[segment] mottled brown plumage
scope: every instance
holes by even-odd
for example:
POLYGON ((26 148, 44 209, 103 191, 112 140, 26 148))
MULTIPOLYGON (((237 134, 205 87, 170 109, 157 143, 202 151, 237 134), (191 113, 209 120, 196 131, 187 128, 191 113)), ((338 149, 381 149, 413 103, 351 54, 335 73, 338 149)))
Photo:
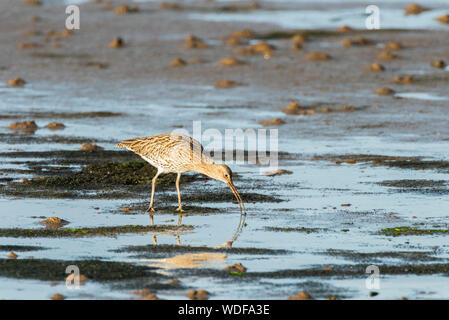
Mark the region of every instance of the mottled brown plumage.
POLYGON ((122 147, 134 152, 140 156, 163 173, 180 173, 190 171, 194 171, 199 165, 206 164, 214 164, 213 159, 203 153, 203 146, 196 140, 184 135, 172 133, 162 134, 147 137, 124 140, 115 146, 122 147))
POLYGON ((152 136, 125 140, 115 145, 134 152, 158 169, 158 170, 152 181, 152 189, 150 205, 148 211, 150 211, 151 218, 154 211, 153 205, 155 186, 157 178, 161 173, 177 173, 176 185, 178 194, 178 200, 179 206, 177 210, 182 212, 181 199, 179 185, 180 178, 182 173, 190 171, 195 171, 206 175, 214 179, 222 181, 228 184, 238 201, 243 214, 246 215, 243 202, 232 181, 232 172, 226 165, 214 163, 213 159, 204 153, 204 149, 198 141, 190 137, 184 135, 173 133, 167 133, 152 136))

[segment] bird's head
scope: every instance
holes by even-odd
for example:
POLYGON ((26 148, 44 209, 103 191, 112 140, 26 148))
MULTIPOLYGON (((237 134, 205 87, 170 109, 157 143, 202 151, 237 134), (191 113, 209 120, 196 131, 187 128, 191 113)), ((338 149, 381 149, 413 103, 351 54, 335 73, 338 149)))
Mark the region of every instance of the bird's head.
POLYGON ((226 165, 222 164, 214 164, 212 169, 208 175, 212 178, 226 183, 228 184, 232 184, 232 172, 230 168, 226 165))
POLYGON ((230 168, 226 165, 222 164, 214 164, 211 170, 208 170, 207 175, 212 178, 226 183, 228 185, 235 196, 241 208, 243 214, 247 215, 246 214, 245 208, 242 200, 236 188, 233 183, 232 176, 232 172, 230 168))

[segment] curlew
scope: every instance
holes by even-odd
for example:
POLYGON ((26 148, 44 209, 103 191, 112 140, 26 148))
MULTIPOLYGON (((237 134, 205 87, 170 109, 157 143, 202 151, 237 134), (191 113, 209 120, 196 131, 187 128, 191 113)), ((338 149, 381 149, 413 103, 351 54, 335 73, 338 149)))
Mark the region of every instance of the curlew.
POLYGON ((151 223, 153 224, 153 215, 155 211, 153 207, 156 182, 159 175, 165 173, 177 173, 176 184, 179 205, 177 209, 180 213, 179 224, 181 223, 182 204, 181 201, 180 186, 179 186, 181 174, 186 172, 193 171, 201 173, 209 177, 227 183, 237 200, 242 213, 245 217, 246 213, 243 202, 232 180, 232 172, 230 168, 223 164, 214 163, 213 159, 204 153, 204 148, 198 141, 185 135, 174 133, 167 133, 147 137, 137 138, 122 141, 115 145, 134 152, 152 165, 157 168, 157 172, 152 180, 151 200, 148 210, 150 214, 151 223))

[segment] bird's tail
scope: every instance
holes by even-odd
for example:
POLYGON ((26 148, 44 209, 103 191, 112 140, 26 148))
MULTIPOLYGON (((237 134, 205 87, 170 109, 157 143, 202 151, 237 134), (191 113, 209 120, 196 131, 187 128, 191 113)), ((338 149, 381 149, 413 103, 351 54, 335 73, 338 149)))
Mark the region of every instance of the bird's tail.
POLYGON ((123 141, 122 141, 116 144, 115 147, 123 148, 127 148, 126 149, 130 147, 130 145, 129 141, 125 140, 123 141))
POLYGON ((134 152, 139 151, 139 147, 138 149, 140 139, 138 138, 134 138, 136 139, 130 139, 124 140, 116 144, 115 146, 120 148, 124 148, 134 152), (137 146, 137 150, 136 148, 137 146))

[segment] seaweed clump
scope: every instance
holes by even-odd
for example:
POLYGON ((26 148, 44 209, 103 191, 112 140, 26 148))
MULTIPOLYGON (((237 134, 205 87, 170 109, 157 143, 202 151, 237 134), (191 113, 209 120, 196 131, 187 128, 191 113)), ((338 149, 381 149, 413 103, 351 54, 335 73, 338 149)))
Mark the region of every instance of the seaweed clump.
MULTIPOLYGON (((109 162, 101 164, 94 164, 86 166, 79 172, 74 172, 67 175, 51 177, 44 177, 30 180, 30 184, 35 186, 58 187, 63 187, 68 189, 79 188, 84 188, 91 189, 102 188, 105 186, 120 186, 146 184, 150 184, 153 177, 158 170, 145 162, 131 161, 132 162, 119 163, 109 162)), ((159 181, 164 182, 163 178, 159 181)))
MULTIPOLYGON (((113 262, 97 260, 66 261, 60 260, 36 259, 21 259, 17 260, 5 259, 0 261, 0 275, 18 279, 35 279, 45 281, 64 281, 67 276, 65 268, 69 265, 77 265, 87 278, 92 280, 101 281, 121 280, 152 276, 156 277, 156 273, 151 272, 151 268, 143 266, 137 266, 129 263, 119 262, 113 262)), ((158 274, 157 277, 164 277, 158 274)))
POLYGON ((411 227, 403 226, 399 226, 401 227, 387 228, 381 229, 381 234, 388 236, 393 236, 395 237, 403 235, 425 235, 444 234, 448 234, 449 230, 447 229, 423 229, 411 227))
POLYGON ((193 228, 190 226, 174 226, 170 225, 154 226, 130 225, 126 225, 122 226, 99 227, 89 228, 69 228, 51 229, 47 228, 41 229, 22 229, 18 228, 6 229, 0 229, 0 237, 24 237, 28 238, 41 237, 48 237, 52 238, 65 237, 74 237, 97 236, 117 236, 118 234, 131 233, 160 232, 176 231, 189 230, 193 228))

